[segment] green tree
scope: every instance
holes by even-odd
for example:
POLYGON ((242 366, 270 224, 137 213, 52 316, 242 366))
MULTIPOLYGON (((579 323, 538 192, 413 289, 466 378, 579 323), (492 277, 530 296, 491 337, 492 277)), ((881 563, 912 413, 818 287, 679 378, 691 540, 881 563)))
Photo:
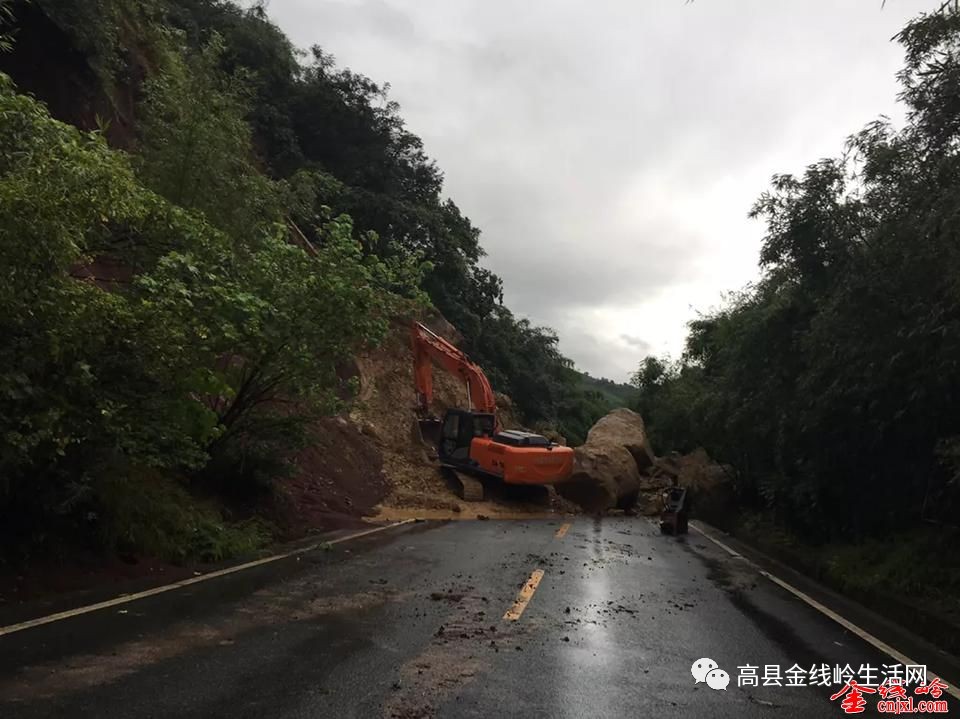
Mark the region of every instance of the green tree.
POLYGON ((254 448, 272 471, 278 468, 271 455, 295 441, 297 430, 312 418, 339 409, 338 398, 344 387, 336 372, 337 366, 385 335, 389 317, 399 311, 404 300, 393 292, 400 290, 416 298, 417 268, 394 268, 372 257, 365 258, 349 217, 341 216, 326 223, 318 232, 323 241, 313 255, 288 242, 282 226, 249 251, 233 252, 220 240, 165 256, 155 270, 137 281, 145 309, 163 325, 175 327, 180 345, 191 348, 191 366, 201 368, 204 402, 215 417, 217 432, 207 448, 216 461, 206 474, 222 482, 270 484, 268 475, 238 477, 238 465, 251 464, 245 450, 254 448))
POLYGON ((241 75, 229 76, 220 69, 224 48, 222 39, 214 34, 207 45, 183 58, 175 54, 168 55, 165 68, 146 83, 140 131, 141 145, 138 155, 138 169, 145 183, 176 206, 202 212, 209 221, 238 241, 262 231, 265 226, 281 220, 281 190, 255 168, 251 130, 245 119, 248 110, 249 94, 247 80, 241 75))
MULTIPOLYGON (((329 220, 315 233, 323 241, 310 252, 287 241, 287 228, 277 223, 240 244, 197 214, 172 205, 139 183, 126 155, 109 149, 100 135, 83 133, 51 119, 41 104, 16 92, 10 79, 0 75, 0 298, 7 310, 0 319, 0 392, 5 408, 0 415, 0 507, 8 550, 47 543, 48 537, 114 535, 94 527, 104 481, 148 467, 217 479, 213 486, 229 491, 251 478, 236 470, 255 445, 274 451, 290 444, 286 432, 335 406, 340 386, 336 364, 379 338, 401 303, 418 300, 419 265, 414 262, 385 262, 364 253, 347 216, 329 220)), ((115 506, 123 505, 113 481, 107 493, 115 506)))
POLYGON ((752 212, 768 226, 761 253, 762 279, 719 311, 691 323, 683 364, 663 381, 650 361, 637 376, 655 429, 679 445, 703 444, 716 456, 739 467, 743 499, 770 510, 779 521, 812 538, 859 537, 914 525, 934 511, 940 520, 955 521, 958 496, 953 467, 960 420, 956 402, 960 388, 960 308, 958 218, 960 104, 956 100, 960 74, 960 12, 953 2, 914 20, 897 36, 906 49, 906 64, 899 76, 909 115, 904 129, 896 130, 886 121, 874 122, 852 137, 842 158, 817 162, 799 177, 778 175, 752 212))
POLYGON ((13 27, 15 18, 13 13, 12 0, 0 0, 0 52, 8 52, 13 49, 14 38, 13 27))
POLYGON ((211 3, 204 0, 175 0, 173 18, 195 50, 203 47, 215 32, 224 39, 218 63, 223 74, 242 77, 255 96, 245 111, 271 175, 284 179, 296 200, 288 202, 292 217, 312 242, 315 220, 324 205, 352 215, 357 229, 376 232, 377 241, 363 244, 366 251, 388 261, 425 261, 422 286, 436 308, 463 333, 467 351, 484 366, 496 388, 511 394, 529 422, 558 422, 575 384, 565 373, 569 362, 557 351, 550 332, 517 321, 503 304, 502 280, 479 264, 484 255, 478 230, 442 192, 442 173, 424 151, 422 141, 405 127, 398 104, 389 98, 389 88, 355 72, 337 67, 333 57, 314 46, 301 67, 289 42, 257 4, 246 11, 231 3, 211 3), (511 357, 510 344, 532 347, 538 365, 511 357))
POLYGON ((207 230, 139 185, 125 156, 108 149, 103 139, 52 120, 39 102, 17 94, 9 78, 0 75, 0 274, 4 279, 0 293, 5 309, 0 322, 5 340, 0 347, 0 394, 4 403, 0 428, 0 506, 9 520, 5 525, 18 540, 55 532, 37 516, 75 517, 74 508, 89 496, 97 468, 123 457, 142 464, 195 466, 203 460, 197 437, 183 420, 193 405, 178 374, 165 375, 163 369, 178 349, 167 330, 138 313, 136 304, 123 289, 123 274, 105 280, 120 291, 107 292, 88 278, 98 273, 96 259, 109 256, 127 261, 129 267, 149 260, 145 247, 166 247, 189 241, 207 230), (134 340, 143 333, 156 337, 156 345, 144 346, 134 340))

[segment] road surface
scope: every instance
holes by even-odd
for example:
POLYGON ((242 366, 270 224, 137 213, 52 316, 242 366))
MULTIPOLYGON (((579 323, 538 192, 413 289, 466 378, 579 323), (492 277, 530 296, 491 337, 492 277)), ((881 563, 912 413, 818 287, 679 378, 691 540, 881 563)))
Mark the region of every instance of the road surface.
POLYGON ((757 666, 761 685, 765 665, 778 666, 783 674, 796 665, 808 672, 811 665, 880 667, 895 661, 757 572, 756 567, 695 532, 684 538, 663 537, 645 518, 579 518, 564 520, 429 522, 410 524, 197 584, 0 636, 0 717, 231 717, 674 717, 843 717, 840 702, 828 698, 839 686, 737 686, 740 666, 757 666), (731 675, 724 691, 693 680, 691 664, 708 657, 731 675))

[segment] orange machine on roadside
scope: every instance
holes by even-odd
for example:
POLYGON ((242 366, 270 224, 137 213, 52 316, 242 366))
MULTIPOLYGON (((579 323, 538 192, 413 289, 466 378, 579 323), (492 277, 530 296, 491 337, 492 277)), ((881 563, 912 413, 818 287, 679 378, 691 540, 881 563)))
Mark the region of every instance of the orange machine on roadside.
POLYGON ((491 478, 509 485, 551 485, 568 480, 573 472, 573 449, 552 442, 543 436, 523 431, 502 429, 498 423, 494 392, 483 371, 455 346, 419 323, 414 323, 411 330, 418 412, 420 419, 421 436, 436 444, 438 456, 442 464, 455 472, 460 483, 464 500, 477 501, 483 498, 483 485, 465 472, 478 478, 491 478), (448 409, 442 421, 429 415, 433 395, 433 361, 465 381, 468 400, 467 409, 448 409))

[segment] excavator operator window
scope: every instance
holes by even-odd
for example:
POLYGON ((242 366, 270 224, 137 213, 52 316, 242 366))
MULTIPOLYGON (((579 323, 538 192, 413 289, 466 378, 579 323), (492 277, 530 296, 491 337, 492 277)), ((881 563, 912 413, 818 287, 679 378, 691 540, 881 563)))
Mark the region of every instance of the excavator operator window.
POLYGON ((494 415, 485 413, 477 413, 461 410, 448 410, 444 420, 440 446, 441 456, 454 460, 465 461, 470 459, 470 452, 472 441, 476 438, 490 436, 494 432, 495 420, 494 415))
POLYGON ((473 417, 468 414, 462 414, 460 420, 459 445, 469 447, 474 436, 476 424, 473 417))
POLYGON ((461 418, 459 414, 455 412, 448 412, 444 419, 441 435, 441 439, 439 449, 441 457, 452 457, 456 451, 459 443, 459 437, 461 430, 461 418))
POLYGON ((469 459, 469 454, 473 433, 474 423, 470 414, 462 411, 450 410, 445 417, 443 425, 440 447, 440 456, 454 460, 463 461, 469 459))
POLYGON ((450 452, 450 456, 454 459, 462 461, 469 459, 469 455, 474 429, 473 417, 467 413, 458 413, 457 416, 459 431, 455 443, 455 448, 450 452))
POLYGON ((452 412, 445 417, 442 434, 444 439, 457 439, 460 429, 460 415, 452 412))
POLYGON ((473 437, 479 437, 492 436, 495 428, 495 416, 490 414, 477 413, 473 415, 473 437))

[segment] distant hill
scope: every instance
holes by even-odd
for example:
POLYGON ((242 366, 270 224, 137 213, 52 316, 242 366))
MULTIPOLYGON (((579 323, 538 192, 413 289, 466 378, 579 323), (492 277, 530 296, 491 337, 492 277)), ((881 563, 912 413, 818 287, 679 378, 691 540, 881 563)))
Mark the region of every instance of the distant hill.
POLYGON ((599 392, 612 407, 630 407, 635 403, 637 391, 635 387, 627 384, 620 383, 604 378, 595 378, 586 373, 578 372, 581 386, 585 391, 599 392))

